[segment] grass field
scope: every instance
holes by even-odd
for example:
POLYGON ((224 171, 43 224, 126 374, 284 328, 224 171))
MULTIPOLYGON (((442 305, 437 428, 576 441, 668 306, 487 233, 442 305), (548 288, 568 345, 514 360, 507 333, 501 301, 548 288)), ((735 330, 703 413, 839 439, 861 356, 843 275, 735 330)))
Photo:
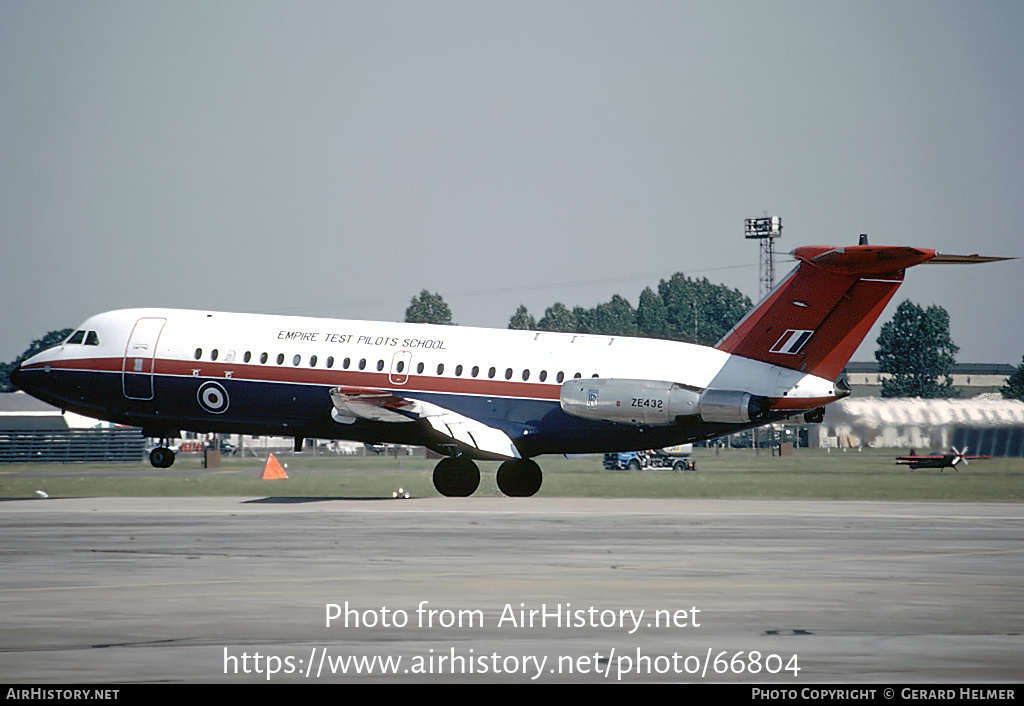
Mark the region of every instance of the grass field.
MULTIPOLYGON (((600 456, 571 459, 555 456, 538 458, 545 475, 540 497, 746 498, 983 502, 1024 502, 1024 459, 977 460, 958 472, 920 469, 914 472, 893 463, 900 450, 873 450, 826 453, 822 450, 802 450, 790 458, 773 457, 766 450, 755 456, 754 450, 696 450, 697 472, 650 470, 636 472, 603 470, 600 456)), ((419 457, 376 457, 312 456, 288 454, 278 459, 287 466, 288 480, 261 480, 264 459, 225 458, 220 469, 203 470, 200 458, 181 455, 171 469, 157 471, 147 464, 24 464, 0 466, 0 498, 36 498, 40 489, 52 497, 124 496, 245 496, 367 498, 389 497, 401 486, 415 497, 436 496, 430 474, 435 462, 419 457)), ((500 496, 493 477, 498 464, 481 462, 482 479, 477 495, 500 496)))

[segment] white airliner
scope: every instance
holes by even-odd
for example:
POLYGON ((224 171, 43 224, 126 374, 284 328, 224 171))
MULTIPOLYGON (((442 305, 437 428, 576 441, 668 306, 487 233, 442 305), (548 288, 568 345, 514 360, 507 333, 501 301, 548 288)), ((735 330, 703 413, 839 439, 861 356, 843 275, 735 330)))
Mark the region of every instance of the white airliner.
MULTIPOLYGON (((87 320, 64 343, 28 359, 11 377, 16 386, 62 409, 143 429, 144 435, 167 440, 185 431, 293 436, 299 449, 304 437, 422 445, 445 455, 432 474, 437 491, 446 496, 467 496, 477 490, 480 474, 474 459, 501 460, 496 483, 507 496, 531 496, 541 487, 542 473, 533 456, 650 449, 704 440, 802 413, 820 422, 823 406, 850 394, 839 374, 903 280, 905 268, 926 262, 985 262, 1003 258, 940 255, 931 249, 861 245, 849 247, 807 246, 793 251, 799 265, 714 347, 643 338, 160 309, 129 309, 100 314, 87 320)), ((149 455, 154 467, 169 468, 175 456, 165 443, 149 455)))

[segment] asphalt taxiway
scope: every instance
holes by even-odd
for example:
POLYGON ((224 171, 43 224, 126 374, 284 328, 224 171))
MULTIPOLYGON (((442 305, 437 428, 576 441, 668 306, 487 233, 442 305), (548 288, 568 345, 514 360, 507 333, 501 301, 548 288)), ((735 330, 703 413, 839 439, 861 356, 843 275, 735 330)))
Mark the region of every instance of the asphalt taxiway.
POLYGON ((1024 505, 876 502, 447 498, 386 500, 256 498, 53 498, 0 502, 0 606, 0 681, 17 683, 458 681, 519 682, 609 681, 766 682, 793 687, 808 683, 931 682, 1019 682, 1024 644, 1024 505))

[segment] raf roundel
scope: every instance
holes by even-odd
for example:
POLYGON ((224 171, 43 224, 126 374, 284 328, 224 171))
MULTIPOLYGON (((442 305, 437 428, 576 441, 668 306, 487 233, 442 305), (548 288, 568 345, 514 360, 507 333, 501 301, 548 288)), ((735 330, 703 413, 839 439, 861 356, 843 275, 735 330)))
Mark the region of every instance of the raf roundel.
POLYGON ((220 414, 226 411, 229 405, 229 398, 227 392, 219 383, 213 382, 205 382, 199 389, 197 395, 198 402, 203 409, 214 414, 220 414))

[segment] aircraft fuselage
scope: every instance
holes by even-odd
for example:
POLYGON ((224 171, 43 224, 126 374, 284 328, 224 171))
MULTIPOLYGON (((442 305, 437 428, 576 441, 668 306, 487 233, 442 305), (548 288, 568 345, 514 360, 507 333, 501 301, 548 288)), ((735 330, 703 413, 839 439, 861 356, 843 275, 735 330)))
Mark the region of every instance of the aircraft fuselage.
MULTIPOLYGON (((547 453, 581 453, 654 448, 706 439, 835 400, 833 382, 692 344, 649 339, 543 332, 158 309, 136 309, 102 313, 81 324, 82 343, 65 343, 28 360, 17 373, 17 384, 58 407, 101 419, 142 427, 149 436, 172 436, 183 430, 404 443, 438 448, 452 441, 435 435, 428 426, 357 419, 349 423, 336 422, 329 390, 338 386, 382 390, 449 409, 508 434, 524 458, 547 453), (595 378, 672 381, 693 390, 741 390, 773 400, 771 415, 746 423, 705 422, 699 415, 680 416, 667 424, 638 424, 588 419, 566 413, 559 402, 564 381, 595 378)), ((638 409, 665 403, 657 395, 646 396, 642 383, 625 403, 638 409)), ((468 446, 464 451, 479 458, 490 455, 468 446)))

